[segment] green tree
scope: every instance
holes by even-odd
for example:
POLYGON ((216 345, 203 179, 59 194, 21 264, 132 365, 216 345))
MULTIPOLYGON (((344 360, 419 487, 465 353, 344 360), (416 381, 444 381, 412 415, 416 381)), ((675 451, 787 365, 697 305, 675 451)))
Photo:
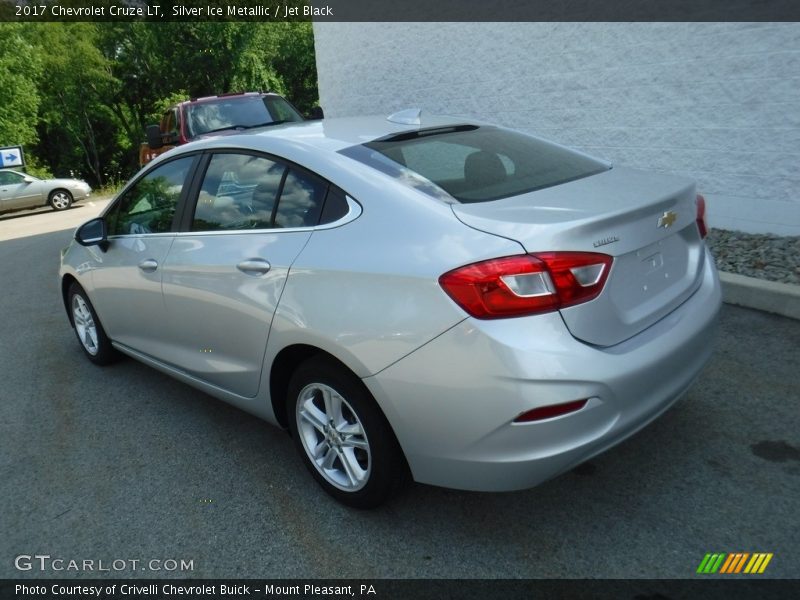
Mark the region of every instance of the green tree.
POLYGON ((40 103, 40 96, 37 84, 42 67, 39 55, 36 50, 27 40, 25 33, 25 25, 4 23, 0 25, 0 145, 20 145, 28 147, 37 141, 37 133, 38 111, 40 103))
POLYGON ((57 173, 86 173, 92 181, 101 186, 105 184, 109 167, 120 152, 126 153, 131 149, 129 144, 118 145, 121 140, 114 134, 119 125, 104 101, 120 85, 111 73, 110 61, 97 48, 98 28, 93 23, 38 23, 32 30, 32 38, 40 49, 43 70, 39 85, 42 100, 40 108, 40 143, 37 148, 37 154, 48 161, 57 173))
POLYGON ((198 22, 178 23, 123 22, 119 23, 0 23, 0 144, 25 144, 28 158, 45 170, 48 166, 56 175, 75 174, 102 186, 108 177, 127 177, 137 168, 137 145, 144 140, 145 125, 156 121, 167 105, 184 98, 240 91, 270 90, 284 95, 305 113, 317 102, 317 83, 311 23, 198 22))
POLYGON ((317 79, 317 73, 312 24, 308 22, 286 23, 277 23, 280 32, 276 53, 272 59, 272 65, 283 81, 282 93, 305 114, 309 114, 314 106, 319 105, 319 97, 317 79))
MULTIPOLYGON (((268 90, 283 94, 303 112, 308 112, 318 101, 316 69, 313 42, 313 34, 310 23, 246 23, 242 22, 150 23, 105 23, 100 30, 98 46, 111 66, 111 74, 119 85, 104 100, 124 131, 131 149, 144 139, 144 129, 148 124, 156 121, 166 100, 185 93, 189 98, 230 92, 268 90)), ((131 160, 135 160, 135 153, 131 153, 131 160)))

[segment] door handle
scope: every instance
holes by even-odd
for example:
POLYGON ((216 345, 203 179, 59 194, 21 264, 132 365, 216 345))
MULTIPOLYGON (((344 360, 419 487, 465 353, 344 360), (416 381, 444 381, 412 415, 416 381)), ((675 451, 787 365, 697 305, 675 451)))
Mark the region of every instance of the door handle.
POLYGON ((153 259, 146 259, 139 263, 138 267, 143 271, 149 273, 154 272, 158 267, 158 262, 153 259))
POLYGON ((265 274, 270 270, 271 266, 266 260, 260 259, 248 259, 237 264, 237 269, 248 275, 259 276, 265 274))

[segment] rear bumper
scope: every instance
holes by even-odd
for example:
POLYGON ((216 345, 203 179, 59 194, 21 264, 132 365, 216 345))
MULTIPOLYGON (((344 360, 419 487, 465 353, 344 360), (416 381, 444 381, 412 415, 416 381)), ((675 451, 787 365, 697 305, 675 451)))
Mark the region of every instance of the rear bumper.
POLYGON ((526 318, 485 321, 467 319, 408 356, 375 375, 364 380, 386 414, 404 451, 416 481, 460 489, 491 491, 505 491, 531 487, 569 469, 630 436, 667 410, 689 387, 710 356, 721 295, 716 269, 706 250, 703 282, 696 292, 677 309, 641 333, 613 347, 599 348, 586 345, 570 336, 558 312, 526 318), (515 417, 532 408, 582 399, 590 399, 581 411, 548 420, 523 424, 511 424, 515 417))

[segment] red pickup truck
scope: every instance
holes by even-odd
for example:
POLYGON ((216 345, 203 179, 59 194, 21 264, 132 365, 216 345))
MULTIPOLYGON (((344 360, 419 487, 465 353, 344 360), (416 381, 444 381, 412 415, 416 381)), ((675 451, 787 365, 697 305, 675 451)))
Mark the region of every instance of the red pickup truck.
POLYGON ((184 144, 195 139, 226 130, 238 130, 284 122, 303 121, 303 117, 297 109, 283 97, 274 93, 252 92, 244 92, 190 99, 171 106, 163 115, 160 123, 148 126, 146 130, 147 142, 140 144, 139 161, 141 166, 174 146, 184 144))

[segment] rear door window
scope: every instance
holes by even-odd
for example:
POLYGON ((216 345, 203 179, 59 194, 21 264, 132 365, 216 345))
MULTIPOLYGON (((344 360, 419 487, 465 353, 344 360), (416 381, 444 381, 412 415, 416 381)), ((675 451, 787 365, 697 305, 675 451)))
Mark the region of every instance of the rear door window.
MULTIPOLYGON (((191 231, 206 231, 313 227, 319 223, 329 184, 326 180, 304 170, 267 157, 252 154, 216 153, 211 158, 200 187, 191 226, 191 231)), ((331 210, 335 214, 335 199, 331 210)))
POLYGON ((274 215, 277 206, 276 202, 287 168, 282 164, 263 157, 246 154, 220 153, 212 156, 199 191, 192 227, 193 231, 231 230, 269 228, 273 227, 274 215))

